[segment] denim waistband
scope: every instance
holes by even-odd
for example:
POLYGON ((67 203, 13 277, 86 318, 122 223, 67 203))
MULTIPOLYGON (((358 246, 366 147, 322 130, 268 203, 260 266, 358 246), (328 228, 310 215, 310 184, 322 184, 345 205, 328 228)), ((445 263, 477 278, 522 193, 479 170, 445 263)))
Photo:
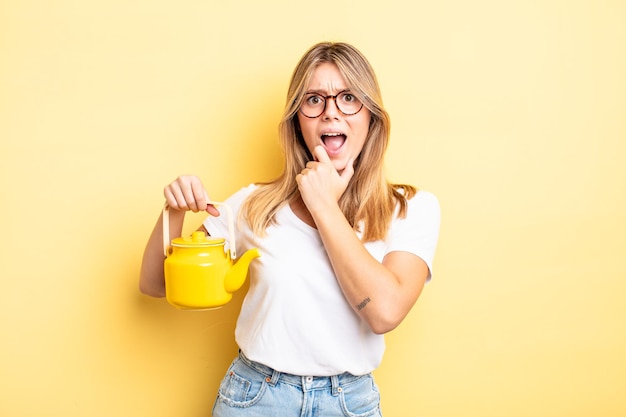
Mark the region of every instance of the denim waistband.
POLYGON ((244 364, 262 374, 266 376, 266 381, 271 385, 275 385, 279 382, 285 383, 299 387, 304 391, 308 391, 331 388, 333 395, 336 395, 342 391, 341 385, 347 385, 369 375, 363 375, 359 376, 348 373, 344 373, 330 376, 308 376, 296 375, 278 371, 260 363, 253 361, 248 358, 240 350, 239 358, 244 364))

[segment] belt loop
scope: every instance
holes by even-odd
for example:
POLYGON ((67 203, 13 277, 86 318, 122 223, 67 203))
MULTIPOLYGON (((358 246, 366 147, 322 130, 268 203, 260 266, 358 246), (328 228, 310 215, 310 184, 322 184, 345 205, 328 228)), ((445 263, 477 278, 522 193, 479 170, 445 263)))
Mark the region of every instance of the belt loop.
POLYGON ((339 395, 339 394, 342 390, 342 389, 339 385, 339 380, 337 375, 333 375, 330 377, 332 390, 332 395, 335 396, 339 395))
POLYGON ((270 385, 275 386, 277 383, 279 379, 281 374, 279 371, 275 370, 273 370, 271 378, 266 378, 266 380, 270 385))

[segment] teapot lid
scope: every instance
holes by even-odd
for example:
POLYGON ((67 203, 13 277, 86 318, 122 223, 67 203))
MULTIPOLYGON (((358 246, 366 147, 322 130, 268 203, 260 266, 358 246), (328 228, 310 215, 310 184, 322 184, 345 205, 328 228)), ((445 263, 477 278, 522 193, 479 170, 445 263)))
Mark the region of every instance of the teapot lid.
POLYGON ((222 238, 215 238, 207 235, 202 231, 194 231, 191 236, 175 238, 171 241, 172 246, 183 247, 202 247, 211 246, 224 245, 226 239, 222 238))

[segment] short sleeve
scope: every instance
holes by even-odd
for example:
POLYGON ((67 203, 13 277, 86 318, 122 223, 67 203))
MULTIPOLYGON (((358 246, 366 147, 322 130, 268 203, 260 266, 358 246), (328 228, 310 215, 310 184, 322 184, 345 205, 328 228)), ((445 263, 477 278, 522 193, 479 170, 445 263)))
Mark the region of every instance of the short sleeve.
POLYGON ((429 281, 432 275, 432 265, 439 236, 440 220, 440 207, 438 199, 432 193, 425 191, 419 191, 412 199, 408 200, 407 214, 405 218, 400 218, 396 217, 392 222, 387 238, 386 252, 401 251, 412 253, 421 258, 427 265, 429 269, 429 281))
MULTIPOLYGON (((203 224, 211 236, 228 238, 228 214, 222 206, 217 206, 217 208, 220 212, 220 217, 207 216, 203 222, 203 224)), ((233 213, 233 221, 236 222, 239 220, 239 212, 245 200, 258 186, 251 184, 248 186, 242 188, 225 200, 224 203, 230 207, 233 213)), ((235 226, 235 233, 240 229, 235 226)))

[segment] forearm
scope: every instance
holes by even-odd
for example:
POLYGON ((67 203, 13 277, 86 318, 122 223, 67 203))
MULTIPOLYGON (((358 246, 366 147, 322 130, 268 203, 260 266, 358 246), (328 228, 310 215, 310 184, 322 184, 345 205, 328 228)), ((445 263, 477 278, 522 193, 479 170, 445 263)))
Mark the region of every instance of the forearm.
POLYGON ((341 173, 336 170, 324 148, 318 145, 314 150, 316 161, 309 161, 296 179, 302 200, 312 217, 319 232, 339 284, 347 300, 361 318, 366 321, 372 330, 377 333, 384 333, 393 329, 402 321, 417 299, 429 274, 428 266, 421 258, 409 252, 395 251, 387 253, 381 263, 369 253, 346 219, 337 202, 345 191, 354 172, 352 158, 341 173))
POLYGON ((347 300, 359 316, 366 321, 372 330, 377 333, 384 333, 396 327, 408 312, 414 303, 416 298, 414 288, 407 288, 390 269, 373 257, 366 249, 345 218, 337 205, 317 211, 319 215, 312 214, 340 286, 347 300))
MULTIPOLYGON (((161 214, 154 228, 144 251, 140 273, 140 281, 139 286, 142 293, 155 297, 165 297, 164 265, 163 228, 163 214, 161 214)), ((175 238, 181 236, 184 217, 185 213, 181 211, 169 209, 169 234, 170 238, 175 238)))

